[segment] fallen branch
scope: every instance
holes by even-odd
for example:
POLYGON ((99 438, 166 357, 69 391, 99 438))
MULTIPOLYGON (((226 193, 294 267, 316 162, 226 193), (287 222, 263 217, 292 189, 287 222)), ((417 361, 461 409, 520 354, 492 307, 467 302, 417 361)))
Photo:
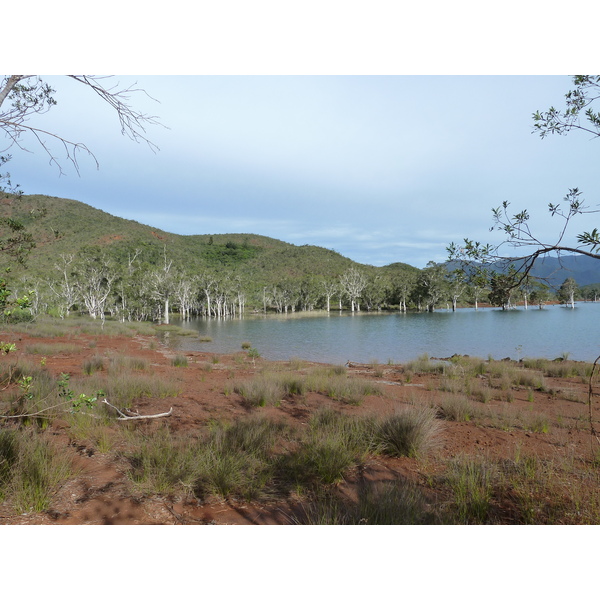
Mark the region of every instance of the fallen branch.
POLYGON ((167 417, 171 415, 173 411, 172 407, 168 412, 151 415, 145 415, 127 416, 120 410, 115 406, 110 403, 105 399, 102 402, 115 410, 119 415, 116 420, 132 420, 151 419, 156 418, 167 417))

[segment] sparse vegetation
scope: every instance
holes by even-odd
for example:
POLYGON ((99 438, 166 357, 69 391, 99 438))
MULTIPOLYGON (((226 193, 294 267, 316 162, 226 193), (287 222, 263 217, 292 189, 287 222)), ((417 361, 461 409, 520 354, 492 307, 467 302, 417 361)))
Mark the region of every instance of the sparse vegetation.
MULTIPOLYGON (((117 461, 132 494, 149 502, 155 497, 194 506, 216 502, 298 503, 285 522, 311 524, 409 524, 600 523, 597 452, 581 452, 582 444, 572 444, 590 434, 582 375, 590 366, 562 361, 489 361, 455 356, 441 364, 421 356, 408 371, 400 365, 387 365, 386 382, 378 377, 379 364, 373 361, 365 368, 312 365, 298 359, 272 364, 263 361, 248 369, 248 353, 204 357, 186 371, 175 371, 175 361, 162 358, 164 371, 155 374, 150 361, 122 348, 108 349, 104 340, 90 348, 88 333, 80 340, 80 322, 56 330, 56 340, 39 346, 37 351, 7 352, 0 360, 0 412, 5 418, 0 424, 0 501, 5 510, 38 513, 49 508, 58 485, 74 476, 70 451, 89 456, 100 453, 107 462, 117 461), (131 415, 147 412, 146 405, 162 399, 166 411, 183 389, 187 379, 219 395, 225 411, 216 405, 192 427, 179 428, 180 420, 117 423, 117 412, 101 402, 102 398, 131 415), (563 459, 527 453, 527 446, 545 441, 565 450, 563 459), (463 442, 458 456, 448 459, 455 431, 469 432, 472 450, 463 442), (492 454, 494 445, 517 442, 514 460, 492 454), (71 450, 61 450, 54 422, 60 422, 71 450), (73 375, 58 371, 66 356, 76 368, 73 375), (369 476, 379 469, 392 479, 372 481, 369 476), (403 386, 408 373, 420 382, 418 387, 403 386), (555 378, 556 364, 570 368, 555 378), (375 401, 389 408, 372 411, 375 401), (550 397, 554 408, 546 411, 550 397)), ((178 418, 188 409, 187 399, 178 405, 178 418)))

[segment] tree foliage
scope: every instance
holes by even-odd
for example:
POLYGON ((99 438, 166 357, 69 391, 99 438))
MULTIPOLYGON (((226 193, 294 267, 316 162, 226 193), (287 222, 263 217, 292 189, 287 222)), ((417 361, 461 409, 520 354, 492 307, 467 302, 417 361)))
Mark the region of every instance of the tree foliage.
MULTIPOLYGON (((498 245, 484 243, 465 238, 462 244, 451 243, 447 248, 449 259, 470 262, 474 261, 484 264, 505 261, 509 264, 519 263, 518 274, 514 281, 515 286, 519 286, 529 274, 536 260, 541 256, 551 253, 570 253, 586 255, 596 259, 600 258, 600 233, 597 227, 576 235, 577 246, 565 244, 565 236, 572 220, 579 215, 599 212, 588 207, 582 197, 582 192, 577 188, 571 188, 560 203, 548 203, 548 210, 550 215, 559 219, 560 223, 556 237, 551 240, 542 240, 531 223, 529 210, 525 208, 515 212, 508 201, 504 201, 501 206, 492 210, 493 223, 490 231, 500 231, 505 234, 505 239, 498 245), (526 250, 519 256, 508 256, 501 250, 505 245, 526 250)), ((534 130, 542 138, 555 134, 564 136, 574 129, 590 133, 596 137, 600 137, 600 112, 595 111, 591 105, 600 98, 600 76, 575 76, 573 80, 574 88, 565 95, 566 105, 562 111, 552 107, 546 111, 538 111, 533 114, 534 130)))

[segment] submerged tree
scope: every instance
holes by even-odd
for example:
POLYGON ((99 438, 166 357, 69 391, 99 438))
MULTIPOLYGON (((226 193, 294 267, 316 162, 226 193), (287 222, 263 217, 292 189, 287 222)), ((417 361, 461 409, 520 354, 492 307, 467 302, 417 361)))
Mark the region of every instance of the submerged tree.
POLYGON ((342 290, 349 297, 352 313, 356 310, 360 312, 360 297, 367 284, 367 279, 363 273, 354 267, 350 267, 347 271, 342 274, 340 278, 340 285, 342 290))
POLYGON ((578 291, 578 287, 576 281, 572 278, 568 276, 558 290, 557 295, 559 301, 566 305, 570 305, 572 309, 575 307, 575 295, 578 291))

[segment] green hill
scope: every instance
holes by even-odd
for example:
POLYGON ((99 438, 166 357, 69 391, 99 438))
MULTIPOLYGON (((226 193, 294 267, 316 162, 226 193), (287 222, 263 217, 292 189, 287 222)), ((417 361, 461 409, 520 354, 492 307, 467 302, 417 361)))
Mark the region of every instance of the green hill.
MULTIPOLYGON (((276 239, 248 233, 226 234, 177 235, 130 220, 116 217, 78 201, 38 195, 20 197, 20 199, 0 199, 0 216, 13 218, 24 223, 33 235, 36 244, 27 261, 27 278, 43 277, 53 270, 59 254, 79 254, 86 249, 100 249, 110 258, 124 264, 139 249, 143 261, 149 265, 161 265, 165 255, 174 265, 191 273, 207 270, 226 270, 233 275, 251 279, 254 286, 272 285, 286 280, 297 280, 313 277, 335 278, 356 263, 332 250, 310 245, 296 246, 276 239)), ((367 272, 419 271, 414 267, 399 262, 386 267, 359 266, 367 272)), ((14 276, 23 274, 20 267, 14 267, 14 276)), ((9 258, 4 255, 0 260, 8 265, 9 258)))

